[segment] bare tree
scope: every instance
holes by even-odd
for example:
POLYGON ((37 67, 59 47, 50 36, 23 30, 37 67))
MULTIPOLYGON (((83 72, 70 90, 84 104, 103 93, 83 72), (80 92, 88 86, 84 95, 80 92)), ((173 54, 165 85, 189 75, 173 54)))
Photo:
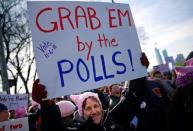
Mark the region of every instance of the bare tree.
MULTIPOLYGON (((34 77, 35 73, 36 73, 35 68, 32 68, 34 64, 34 56, 32 52, 31 37, 31 33, 29 29, 27 16, 26 9, 26 5, 25 1, 21 0, 2 0, 4 1, 0 1, 0 13, 2 14, 1 21, 1 25, 5 52, 7 65, 9 73, 9 78, 10 78, 22 81, 22 86, 26 87, 25 88, 26 93, 29 93, 28 84, 29 81, 34 77)), ((17 92, 17 88, 18 84, 16 82, 15 87, 15 93, 17 92)))

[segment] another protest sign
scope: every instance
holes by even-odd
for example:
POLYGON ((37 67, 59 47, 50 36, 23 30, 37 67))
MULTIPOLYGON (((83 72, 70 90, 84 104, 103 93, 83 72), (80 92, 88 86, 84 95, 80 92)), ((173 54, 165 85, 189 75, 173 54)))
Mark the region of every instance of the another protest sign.
POLYGON ((5 91, 1 92, 0 91, 0 95, 6 95, 8 93, 5 91))
POLYGON ((169 65, 171 62, 172 66, 172 70, 174 68, 175 64, 173 56, 167 56, 169 57, 164 57, 166 64, 167 64, 169 65))
POLYGON ((23 118, 15 119, 7 121, 1 122, 0 123, 0 131, 29 131, 29 129, 28 118, 26 117, 23 118))
POLYGON ((128 4, 92 2, 54 1, 28 1, 29 19, 31 25, 33 46, 38 74, 41 83, 45 85, 48 92, 48 97, 51 98, 70 94, 100 87, 110 84, 141 77, 147 75, 146 68, 142 66, 140 60, 141 54, 141 50, 135 26, 130 9, 128 4))
POLYGON ((161 64, 159 65, 153 66, 153 69, 161 72, 162 73, 166 72, 170 72, 170 70, 168 64, 161 64))
POLYGON ((26 94, 22 94, 10 95, 6 94, 8 95, 0 95, 0 103, 2 103, 7 106, 8 109, 10 110, 15 109, 19 107, 27 107, 28 103, 28 95, 26 94))

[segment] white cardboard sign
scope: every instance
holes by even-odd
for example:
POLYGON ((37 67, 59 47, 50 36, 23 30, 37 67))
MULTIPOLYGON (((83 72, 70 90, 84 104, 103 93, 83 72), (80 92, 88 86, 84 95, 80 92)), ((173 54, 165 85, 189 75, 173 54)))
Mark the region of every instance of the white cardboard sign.
POLYGON ((33 47, 37 66, 38 76, 41 81, 41 83, 45 85, 48 92, 48 97, 51 98, 70 94, 96 88, 111 84, 141 77, 147 75, 146 68, 142 66, 140 60, 141 50, 135 26, 130 9, 128 4, 109 3, 91 2, 54 1, 28 1, 28 6, 29 18, 32 34, 33 47))
POLYGON ((7 121, 1 122, 0 123, 0 131, 29 131, 28 117, 24 117, 24 118, 15 119, 7 121))
POLYGON ((22 94, 10 95, 6 94, 8 95, 0 95, 0 103, 2 103, 7 106, 8 109, 10 110, 15 109, 19 107, 27 107, 28 103, 28 95, 26 94, 22 94))

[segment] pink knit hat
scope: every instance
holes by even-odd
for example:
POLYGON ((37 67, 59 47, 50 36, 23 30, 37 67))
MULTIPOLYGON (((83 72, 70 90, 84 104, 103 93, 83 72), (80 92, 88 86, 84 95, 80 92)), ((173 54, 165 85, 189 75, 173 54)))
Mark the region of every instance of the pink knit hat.
POLYGON ((21 118, 26 116, 27 115, 27 111, 26 111, 25 107, 19 107, 15 109, 15 118, 21 118))
POLYGON ((102 109, 102 105, 100 100, 98 96, 98 94, 91 92, 85 92, 85 93, 78 95, 70 95, 71 100, 75 103, 78 108, 78 112, 81 117, 83 116, 83 110, 82 109, 83 103, 85 100, 86 99, 89 97, 93 97, 97 99, 102 109))
POLYGON ((182 66, 180 67, 176 67, 175 70, 177 76, 176 81, 175 83, 177 87, 182 87, 187 85, 193 83, 193 66, 182 66))
POLYGON ((32 101, 32 107, 37 106, 38 106, 39 110, 40 108, 40 104, 36 102, 33 100, 32 101))
POLYGON ((64 100, 61 101, 56 103, 59 107, 60 111, 62 117, 66 117, 69 116, 74 113, 76 107, 75 106, 72 102, 64 100))

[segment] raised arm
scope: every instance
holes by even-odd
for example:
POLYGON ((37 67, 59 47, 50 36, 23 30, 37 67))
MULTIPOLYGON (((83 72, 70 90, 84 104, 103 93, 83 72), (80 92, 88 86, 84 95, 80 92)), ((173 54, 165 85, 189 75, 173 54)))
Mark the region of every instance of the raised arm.
POLYGON ((57 131, 61 131, 59 130, 65 131, 65 128, 63 123, 62 120, 59 108, 58 107, 53 100, 41 100, 47 97, 47 91, 45 90, 45 86, 41 84, 40 83, 39 79, 38 79, 34 82, 32 92, 32 99, 41 105, 41 126, 43 131, 49 131, 47 130, 57 131))

